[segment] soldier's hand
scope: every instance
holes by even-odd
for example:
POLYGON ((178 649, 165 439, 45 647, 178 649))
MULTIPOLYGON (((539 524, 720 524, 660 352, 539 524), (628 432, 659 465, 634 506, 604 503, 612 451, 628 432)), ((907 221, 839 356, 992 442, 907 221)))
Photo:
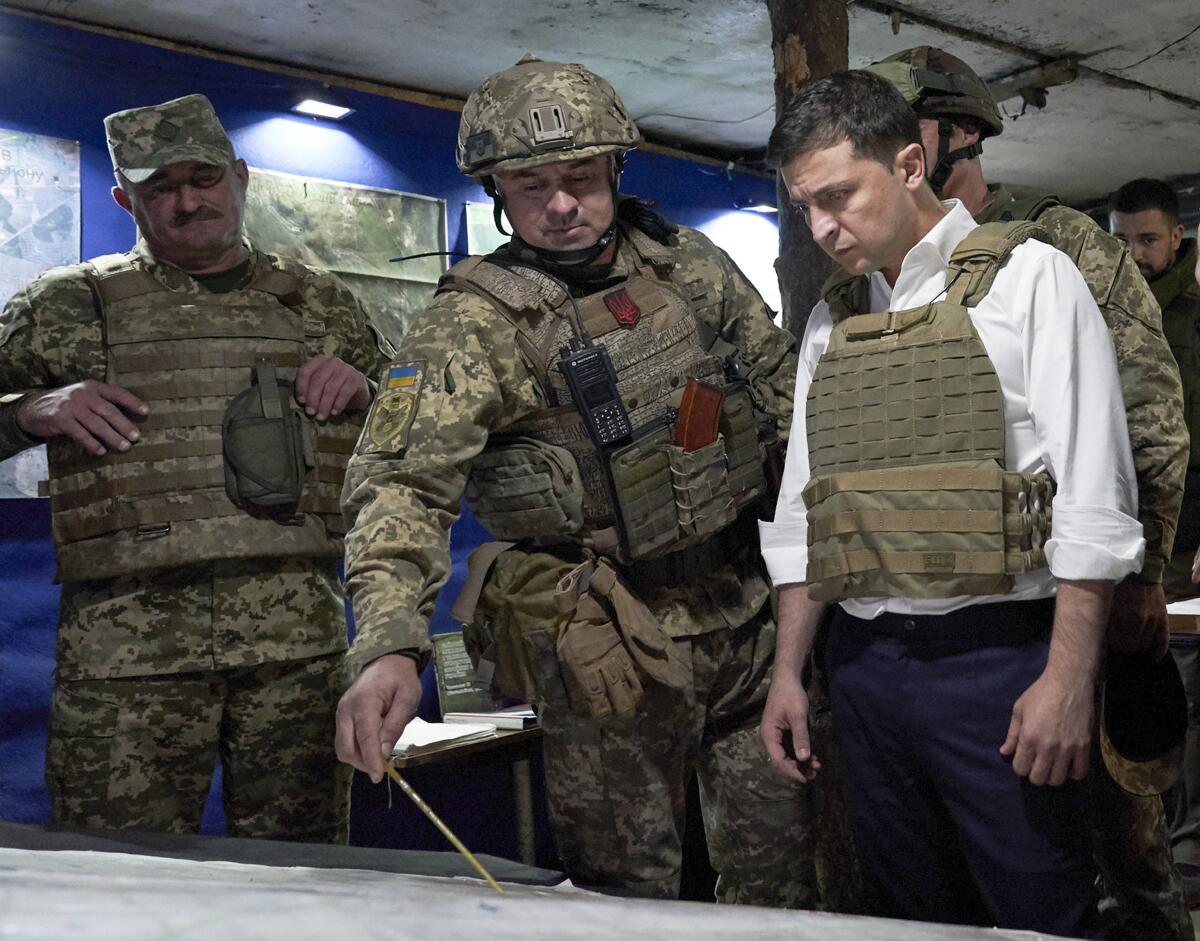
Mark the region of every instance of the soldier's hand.
POLYGON ((1068 779, 1082 780, 1088 771, 1094 703, 1091 685, 1074 678, 1059 678, 1046 671, 1030 686, 1014 704, 1008 733, 1000 749, 1001 754, 1012 757, 1013 771, 1036 785, 1060 785, 1068 779))
POLYGON ((1151 650, 1156 660, 1166 654, 1169 642, 1169 630, 1165 596, 1161 583, 1146 585, 1130 575, 1115 586, 1110 610, 1107 641, 1115 649, 1126 652, 1151 650))
POLYGON ((305 407, 306 413, 320 421, 336 416, 347 410, 354 412, 363 411, 370 405, 371 397, 366 378, 359 370, 338 358, 319 354, 305 362, 297 372, 295 382, 295 396, 298 403, 305 407))
POLYGON ((110 449, 126 451, 139 439, 140 433, 126 413, 144 417, 150 411, 144 402, 122 387, 92 380, 85 381, 27 396, 20 401, 16 415, 17 424, 26 434, 43 439, 68 436, 94 455, 102 456, 110 449))
POLYGON ((336 711, 336 753, 340 760, 369 775, 373 783, 379 783, 384 775, 384 755, 390 755, 404 728, 415 714, 421 698, 422 690, 415 662, 409 657, 390 653, 370 663, 342 697, 336 711))
POLYGON ((760 726, 760 734, 765 745, 772 766, 791 779, 803 783, 813 780, 821 766, 818 758, 812 753, 808 728, 808 697, 799 678, 785 671, 777 670, 772 680, 760 726))

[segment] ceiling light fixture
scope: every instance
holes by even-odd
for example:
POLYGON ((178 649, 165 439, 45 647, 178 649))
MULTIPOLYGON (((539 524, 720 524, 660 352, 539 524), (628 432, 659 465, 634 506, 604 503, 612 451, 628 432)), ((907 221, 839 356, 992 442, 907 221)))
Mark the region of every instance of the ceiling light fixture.
POLYGON ((308 88, 297 94, 291 110, 303 115, 334 120, 341 120, 354 111, 341 95, 328 86, 322 86, 317 89, 308 88))

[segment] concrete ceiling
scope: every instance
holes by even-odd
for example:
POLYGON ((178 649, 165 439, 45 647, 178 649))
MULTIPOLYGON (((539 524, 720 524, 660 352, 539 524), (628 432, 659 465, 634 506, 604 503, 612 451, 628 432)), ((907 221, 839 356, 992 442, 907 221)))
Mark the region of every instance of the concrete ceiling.
MULTIPOLYGON (((531 51, 545 58, 582 62, 612 81, 647 134, 657 142, 753 160, 773 125, 773 73, 770 26, 764 0, 404 0, 154 0, 18 0, 0 4, 313 69, 462 99, 482 78, 531 51)), ((989 178, 1054 191, 1074 202, 1095 201, 1126 180, 1143 174, 1171 178, 1200 173, 1200 30, 1200 1, 1152 0, 1126 5, 1104 0, 1004 0, 914 0, 902 3, 850 2, 850 66, 860 66, 914 44, 933 43, 962 56, 993 84, 1048 61, 1071 57, 1081 67, 1078 79, 1050 90, 1046 108, 1024 108, 1019 96, 1002 103, 1009 117, 1003 136, 987 143, 985 160, 989 178)))

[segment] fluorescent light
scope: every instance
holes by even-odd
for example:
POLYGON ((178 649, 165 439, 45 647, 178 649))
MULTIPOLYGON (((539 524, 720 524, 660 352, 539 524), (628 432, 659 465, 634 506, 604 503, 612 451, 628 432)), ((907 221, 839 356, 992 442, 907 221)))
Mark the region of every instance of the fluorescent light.
POLYGON ((775 213, 778 211, 776 206, 762 200, 752 197, 740 197, 733 202, 737 210, 761 213, 775 213))
POLYGON ((304 98, 295 105, 292 110, 302 114, 336 120, 340 120, 353 111, 351 108, 330 103, 313 98, 304 98))

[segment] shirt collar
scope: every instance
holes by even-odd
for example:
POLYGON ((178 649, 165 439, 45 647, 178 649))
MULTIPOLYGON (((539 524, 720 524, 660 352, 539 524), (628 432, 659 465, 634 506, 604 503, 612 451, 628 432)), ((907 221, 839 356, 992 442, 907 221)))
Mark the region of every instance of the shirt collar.
MULTIPOLYGON (((914 305, 929 302, 929 281, 936 279, 943 279, 953 252, 958 245, 977 225, 963 204, 955 198, 941 202, 947 213, 906 253, 900 272, 892 292, 893 304, 914 305)), ((937 280, 938 287, 944 286, 944 280, 937 280)), ((876 273, 876 277, 882 281, 882 273, 876 273)))

